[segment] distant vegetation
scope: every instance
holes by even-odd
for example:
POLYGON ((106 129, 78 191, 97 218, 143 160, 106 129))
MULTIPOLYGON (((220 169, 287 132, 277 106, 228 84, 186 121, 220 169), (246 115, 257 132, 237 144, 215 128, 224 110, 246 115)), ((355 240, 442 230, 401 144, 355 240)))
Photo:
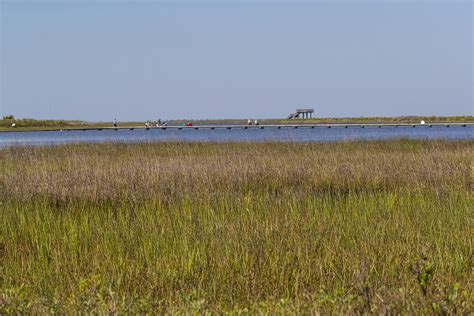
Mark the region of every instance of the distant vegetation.
POLYGON ((33 127, 69 127, 83 125, 87 123, 80 121, 55 120, 46 120, 24 119, 15 119, 13 115, 7 115, 9 116, 4 116, 2 120, 0 120, 0 127, 6 128, 11 127, 14 123, 16 128, 33 127))
MULTIPOLYGON (((321 122, 350 123, 359 122, 364 123, 368 122, 385 123, 418 123, 422 120, 433 123, 438 122, 474 122, 474 116, 455 116, 451 117, 429 116, 402 116, 398 117, 362 117, 332 118, 318 118, 306 119, 302 121, 315 122, 321 122)), ((281 120, 287 122, 294 122, 299 120, 297 119, 295 120, 281 120)))
MULTIPOLYGON (((315 124, 332 123, 420 123, 421 120, 432 123, 437 122, 474 122, 474 116, 439 117, 437 116, 404 116, 402 117, 372 117, 350 118, 328 118, 296 119, 291 120, 283 119, 259 119, 259 124, 280 124, 311 123, 315 124)), ((94 127, 111 127, 113 122, 91 122, 63 120, 46 120, 24 119, 16 119, 11 115, 3 117, 0 121, 0 130, 14 130, 11 124, 15 124, 15 128, 26 130, 49 129, 58 129, 94 127)), ((198 125, 217 124, 247 124, 247 119, 230 119, 208 120, 191 120, 172 120, 167 122, 171 125, 183 125, 190 122, 198 125)), ((119 121, 117 126, 122 127, 144 126, 145 122, 127 122, 119 121)), ((151 119, 150 122, 155 123, 151 119)))
POLYGON ((389 141, 312 144, 273 143, 259 144, 90 144, 43 147, 12 147, 0 149, 0 314, 89 313, 182 313, 195 314, 232 312, 236 314, 471 314, 474 310, 474 250, 473 141, 419 141, 397 140, 389 141))

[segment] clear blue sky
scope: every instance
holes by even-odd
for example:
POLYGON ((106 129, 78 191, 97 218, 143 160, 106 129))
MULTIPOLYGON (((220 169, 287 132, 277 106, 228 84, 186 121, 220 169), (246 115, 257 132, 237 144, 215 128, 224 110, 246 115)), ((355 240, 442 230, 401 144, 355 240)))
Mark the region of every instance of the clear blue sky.
POLYGON ((315 107, 318 117, 427 115, 473 115, 473 5, 471 1, 395 1, 317 1, 305 2, 283 1, 157 1, 1 0, 1 112, 19 117, 97 120, 129 120, 193 118, 282 118, 298 107, 315 107))

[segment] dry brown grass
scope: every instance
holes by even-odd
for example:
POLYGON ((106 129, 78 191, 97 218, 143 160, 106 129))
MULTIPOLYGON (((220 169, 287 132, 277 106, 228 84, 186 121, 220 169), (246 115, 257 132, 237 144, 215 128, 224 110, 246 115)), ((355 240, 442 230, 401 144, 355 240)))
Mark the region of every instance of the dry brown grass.
POLYGON ((439 193, 452 189, 469 190, 472 184, 470 172, 472 145, 468 142, 401 142, 380 142, 366 143, 362 142, 338 144, 173 144, 139 145, 116 144, 63 146, 56 148, 10 148, 2 150, 2 198, 14 198, 20 200, 30 200, 34 198, 42 198, 62 202, 84 200, 96 202, 104 200, 113 202, 122 201, 124 197, 139 201, 146 199, 165 199, 174 196, 200 197, 217 193, 249 192, 254 190, 292 192, 343 194, 350 192, 373 192, 406 190, 415 191, 433 191, 439 193))

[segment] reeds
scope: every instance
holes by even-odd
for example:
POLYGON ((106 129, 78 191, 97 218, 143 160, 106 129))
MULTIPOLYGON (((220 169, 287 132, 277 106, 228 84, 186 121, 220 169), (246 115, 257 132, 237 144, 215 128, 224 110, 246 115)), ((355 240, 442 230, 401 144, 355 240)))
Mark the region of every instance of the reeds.
POLYGON ((88 144, 51 147, 13 147, 0 150, 0 192, 2 217, 0 221, 1 281, 0 312, 82 311, 87 312, 227 312, 313 313, 318 312, 373 313, 461 313, 472 312, 474 289, 473 197, 472 193, 474 141, 417 141, 399 140, 386 142, 355 142, 324 144, 295 144, 291 143, 241 144, 88 144))

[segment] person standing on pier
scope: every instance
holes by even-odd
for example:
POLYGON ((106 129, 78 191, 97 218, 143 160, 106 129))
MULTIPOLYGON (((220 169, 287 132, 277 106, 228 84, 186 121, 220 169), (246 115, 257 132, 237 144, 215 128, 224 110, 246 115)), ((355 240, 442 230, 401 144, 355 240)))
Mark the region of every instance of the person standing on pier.
POLYGON ((118 119, 114 118, 113 123, 113 127, 117 127, 117 120, 118 119))

